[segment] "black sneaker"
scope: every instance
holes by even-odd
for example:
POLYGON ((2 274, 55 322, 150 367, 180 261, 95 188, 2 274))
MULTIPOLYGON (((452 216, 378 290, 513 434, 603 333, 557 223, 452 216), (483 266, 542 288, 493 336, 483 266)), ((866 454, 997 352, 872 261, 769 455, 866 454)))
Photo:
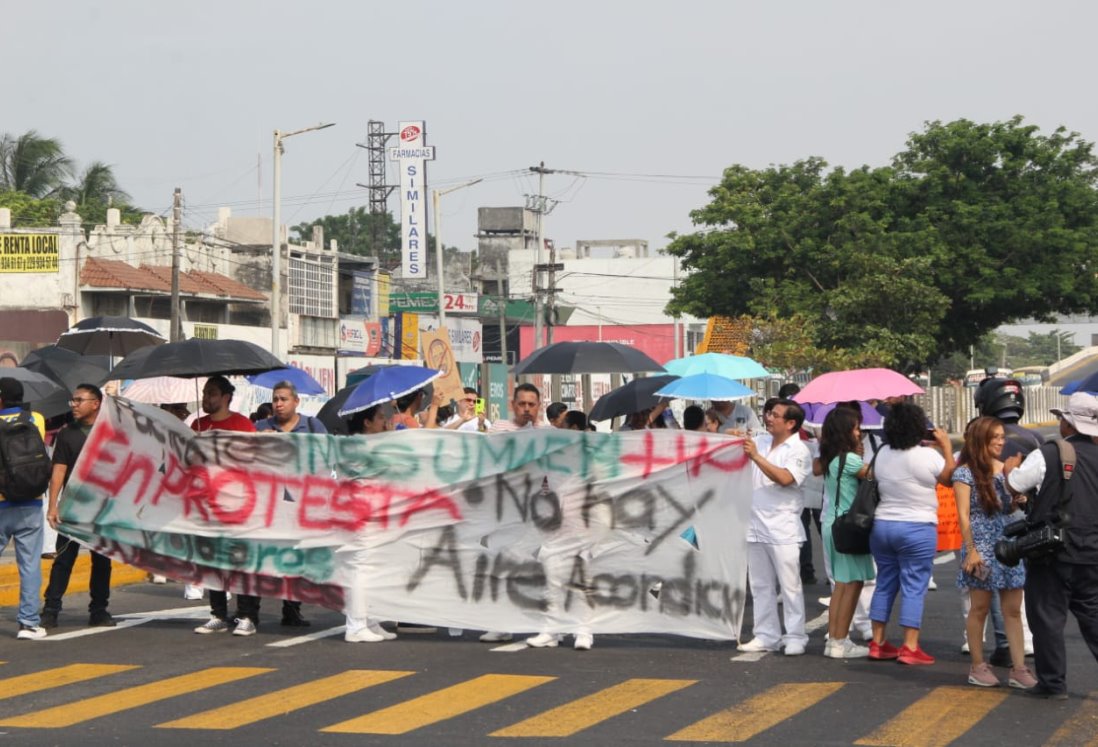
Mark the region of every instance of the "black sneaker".
POLYGON ((1028 696, 1056 701, 1065 701, 1069 699, 1068 693, 1064 691, 1055 691, 1039 684, 1031 688, 1020 691, 1028 696))
POLYGON ((1009 649, 1010 648, 996 648, 987 661, 991 666, 1000 667, 1011 667, 1013 664, 1009 649))
POLYGON ((101 612, 92 613, 89 618, 88 627, 114 627, 118 624, 116 622, 109 612, 103 611, 101 612))
POLYGON ((282 612, 281 625, 289 627, 307 627, 311 626, 311 622, 304 618, 300 611, 297 607, 289 606, 284 606, 282 612))
POLYGON ((58 613, 53 611, 42 611, 40 614, 40 626, 47 629, 55 629, 58 625, 58 613))

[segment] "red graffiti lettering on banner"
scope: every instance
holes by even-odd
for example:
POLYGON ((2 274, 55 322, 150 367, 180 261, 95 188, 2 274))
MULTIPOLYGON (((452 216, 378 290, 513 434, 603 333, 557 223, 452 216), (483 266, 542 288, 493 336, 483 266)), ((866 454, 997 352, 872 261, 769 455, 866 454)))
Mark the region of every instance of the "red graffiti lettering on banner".
POLYGON ((407 497, 412 498, 411 504, 401 512, 400 526, 405 526, 413 515, 422 512, 436 510, 443 510, 448 512, 453 520, 457 521, 462 518, 461 512, 453 501, 433 488, 420 494, 405 493, 407 497))
POLYGON ((92 437, 85 445, 82 457, 78 462, 77 474, 80 480, 102 489, 112 496, 118 495, 135 474, 140 474, 141 482, 135 498, 135 503, 139 503, 148 489, 157 468, 147 456, 133 454, 129 440, 124 433, 115 429, 108 420, 103 419, 92 431, 92 437), (125 454, 125 461, 119 460, 125 454))
MULTIPOLYGON (((174 453, 169 452, 165 463, 163 477, 150 500, 151 505, 158 505, 162 495, 166 494, 177 497, 183 496, 187 493, 191 480, 191 473, 184 468, 174 453)), ((135 504, 140 501, 140 494, 135 501, 135 504)))
POLYGON ((688 453, 686 435, 678 434, 675 441, 675 456, 656 455, 655 438, 652 430, 644 433, 643 452, 624 454, 619 459, 624 465, 642 465, 642 478, 648 478, 656 470, 688 462, 691 475, 698 476, 705 465, 710 465, 722 472, 732 472, 745 468, 748 458, 742 453, 726 460, 716 459, 717 452, 732 449, 740 445, 738 441, 720 442, 715 444, 703 437, 694 441, 692 453, 688 453))
POLYGON ((244 523, 251 515, 257 502, 256 488, 251 476, 242 470, 225 469, 218 472, 210 483, 210 496, 209 505, 215 516, 221 523, 231 525, 244 523), (224 496, 226 486, 237 484, 242 488, 238 491, 233 491, 228 497, 224 496))

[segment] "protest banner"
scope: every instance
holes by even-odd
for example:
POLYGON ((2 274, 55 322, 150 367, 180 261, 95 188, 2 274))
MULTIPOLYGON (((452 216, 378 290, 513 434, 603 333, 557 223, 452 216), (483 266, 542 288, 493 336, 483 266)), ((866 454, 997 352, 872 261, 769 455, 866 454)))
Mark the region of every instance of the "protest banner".
POLYGON ((448 405, 451 400, 459 400, 463 395, 463 385, 459 369, 454 357, 447 330, 441 328, 433 331, 420 331, 420 337, 424 362, 427 367, 441 371, 441 376, 434 380, 435 391, 441 394, 443 403, 448 405))
POLYGON ((238 592, 293 599, 384 619, 408 620, 444 626, 521 632, 664 633, 711 639, 737 639, 742 619, 746 577, 746 526, 750 513, 751 469, 739 439, 684 431, 643 431, 614 434, 537 429, 491 435, 414 429, 363 438, 312 434, 243 434, 215 430, 197 435, 160 409, 107 397, 60 504, 61 532, 115 559, 180 580, 238 592))

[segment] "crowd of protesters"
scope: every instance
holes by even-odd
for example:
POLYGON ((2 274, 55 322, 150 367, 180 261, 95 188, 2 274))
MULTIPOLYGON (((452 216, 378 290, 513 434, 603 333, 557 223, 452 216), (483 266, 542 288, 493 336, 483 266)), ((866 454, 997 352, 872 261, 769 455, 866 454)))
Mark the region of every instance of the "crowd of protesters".
MULTIPOLYGON (((818 429, 805 427, 805 410, 793 399, 798 387, 789 385, 764 404, 760 415, 742 402, 716 402, 708 409, 692 403, 682 411, 681 425, 665 404, 627 415, 618 430, 681 428, 741 439, 752 470, 751 512, 747 532, 748 581, 753 603, 752 638, 740 637, 739 650, 804 655, 808 646, 804 587, 817 583, 810 544, 813 524, 822 541, 822 555, 830 593, 824 657, 840 659, 865 658, 919 667, 936 662, 920 643, 925 595, 934 587, 931 571, 940 548, 938 522, 943 500, 954 501, 960 536, 960 567, 956 584, 965 602, 964 650, 971 658, 968 683, 986 688, 1002 684, 992 666, 1007 666, 1007 685, 1058 699, 1064 695, 1063 628, 1068 608, 1076 614, 1089 647, 1098 656, 1098 511, 1085 502, 1098 487, 1098 397, 1075 394, 1064 411, 1055 410, 1063 437, 1074 444, 1076 505, 1088 505, 1080 514, 1096 519, 1089 527, 1071 523, 1070 555, 1009 565, 996 558, 995 545, 1032 497, 1064 491, 1040 439, 1018 425, 1023 405, 1020 387, 1013 393, 995 380, 976 392, 981 415, 968 425, 958 455, 946 431, 932 426, 922 408, 902 398, 871 403, 883 416, 882 429, 872 436, 862 428, 862 402, 838 403, 818 429), (840 553, 832 536, 836 520, 852 508, 860 482, 873 478, 879 495, 866 554, 840 553), (989 616, 994 623, 996 647, 989 660, 983 654, 984 629, 989 616), (1035 574, 1044 579, 1041 589, 1022 595, 1035 574), (888 640, 893 615, 899 628, 898 646, 888 640), (1036 676, 1025 663, 1027 654, 1037 655, 1036 676), (1035 621, 1031 638, 1023 610, 1035 621)), ((58 500, 104 396, 96 386, 80 385, 72 397, 72 421, 56 434, 48 502, 31 505, 0 500, 0 533, 14 541, 22 582, 18 639, 42 638, 56 622, 79 545, 60 535, 43 607, 37 607, 37 559, 42 553, 42 526, 58 526, 58 500)), ((516 385, 509 416, 490 421, 478 390, 468 387, 449 405, 425 388, 355 413, 348 421, 350 434, 370 437, 393 429, 438 428, 484 434, 548 427, 582 431, 595 429, 585 413, 554 401, 543 409, 539 390, 531 384, 516 385)), ((230 409, 234 387, 224 376, 210 377, 202 394, 202 415, 191 422, 195 432, 223 429, 245 432, 326 433, 322 421, 297 412, 300 399, 292 382, 276 384, 271 402, 248 418, 230 409)), ((194 632, 253 635, 259 623, 259 598, 238 594, 236 614, 229 617, 227 593, 210 589, 211 618, 194 632)), ((396 635, 370 616, 364 599, 348 601, 345 638, 350 642, 380 642, 396 635)), ((110 561, 93 553, 89 626, 115 625, 108 610, 110 561)), ((0 378, 0 419, 18 418, 23 411, 21 386, 12 378, 0 378)), ((283 626, 309 626, 298 603, 286 600, 281 611, 283 626)), ((558 646, 560 636, 542 632, 525 641, 533 647, 558 646)), ((575 649, 591 649, 595 638, 586 629, 575 633, 575 649)), ((168 403, 162 406, 182 420, 190 416, 186 406, 168 403)), ((489 630, 481 641, 510 641, 510 633, 489 630)))

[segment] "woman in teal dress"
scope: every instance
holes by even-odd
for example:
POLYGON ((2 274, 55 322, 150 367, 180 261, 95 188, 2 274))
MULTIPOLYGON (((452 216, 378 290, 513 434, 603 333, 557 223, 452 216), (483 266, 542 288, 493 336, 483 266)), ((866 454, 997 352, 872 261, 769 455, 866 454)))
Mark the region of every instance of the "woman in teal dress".
POLYGON ((822 516, 822 536, 833 579, 835 583, 829 607, 829 634, 823 655, 833 658, 857 658, 868 656, 868 648, 853 643, 849 638, 849 631, 855 610, 864 582, 875 578, 875 569, 871 555, 852 555, 836 551, 832 537, 832 527, 835 517, 849 510, 856 492, 859 478, 865 475, 867 468, 862 458, 862 443, 860 427, 860 413, 844 407, 837 407, 825 418, 820 437, 820 463, 825 479, 825 492, 828 499, 828 505, 822 516))

